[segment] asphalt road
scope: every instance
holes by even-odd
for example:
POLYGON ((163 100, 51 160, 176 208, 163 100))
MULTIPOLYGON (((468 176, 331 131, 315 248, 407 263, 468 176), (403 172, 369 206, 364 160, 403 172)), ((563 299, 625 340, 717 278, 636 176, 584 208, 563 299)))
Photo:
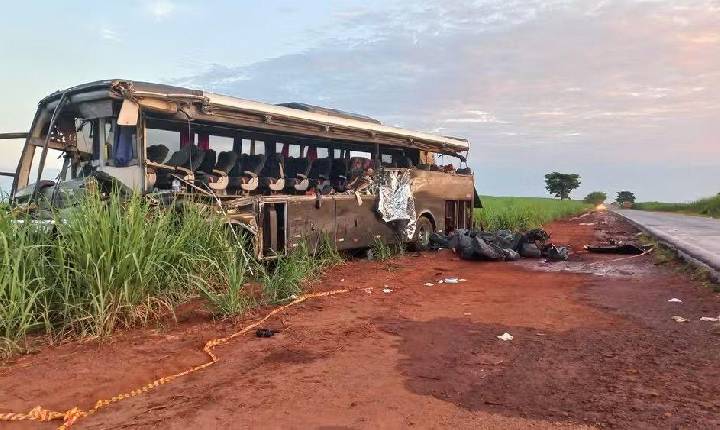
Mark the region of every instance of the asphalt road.
POLYGON ((634 222, 661 240, 667 242, 686 254, 709 266, 716 271, 720 271, 720 220, 705 217, 634 210, 617 210, 616 212, 634 222))

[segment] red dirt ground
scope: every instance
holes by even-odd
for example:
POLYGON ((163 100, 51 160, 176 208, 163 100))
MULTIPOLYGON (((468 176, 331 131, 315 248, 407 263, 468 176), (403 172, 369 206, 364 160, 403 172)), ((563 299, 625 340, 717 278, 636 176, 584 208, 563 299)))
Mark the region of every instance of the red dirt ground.
MULTIPOLYGON (((516 263, 463 262, 448 251, 408 255, 390 262, 352 261, 330 271, 310 287, 317 291, 350 287, 351 293, 303 302, 265 324, 282 332, 265 340, 249 334, 216 349, 221 361, 212 367, 177 380, 150 393, 120 402, 78 423, 72 428, 193 429, 255 428, 375 429, 416 428, 500 429, 551 428, 718 428, 720 424, 720 330, 710 322, 700 322, 699 317, 720 315, 720 297, 671 267, 654 265, 652 255, 630 258, 585 253, 581 246, 600 237, 630 236, 635 231, 609 213, 596 213, 577 219, 553 223, 549 228, 556 243, 567 243, 575 252, 569 262, 553 263, 527 259, 516 263), (452 276, 468 279, 458 284, 437 284, 436 280, 452 276), (515 337, 508 343, 495 338, 506 331, 515 337), (679 314, 691 320, 681 324, 670 319, 679 314), (670 297, 682 298, 683 304, 666 302, 670 297)), ((48 348, 0 368, 0 411, 25 411, 39 404, 48 409, 90 408, 97 399, 125 392, 150 380, 207 361, 201 350, 205 340, 232 332, 263 315, 258 311, 235 323, 215 322, 195 305, 180 311, 179 324, 157 329, 134 330, 102 343, 91 341, 48 348)), ((53 428, 58 424, 2 423, 2 429, 53 428)))

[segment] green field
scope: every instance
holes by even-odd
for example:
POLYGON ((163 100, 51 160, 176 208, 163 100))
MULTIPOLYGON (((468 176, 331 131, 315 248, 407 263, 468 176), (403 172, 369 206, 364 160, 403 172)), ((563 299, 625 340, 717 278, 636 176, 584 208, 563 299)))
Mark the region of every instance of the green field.
POLYGON ((708 216, 716 218, 720 218, 720 195, 716 195, 718 196, 701 199, 690 203, 674 203, 652 202, 644 202, 634 204, 634 209, 654 211, 673 212, 708 216))
POLYGON ((475 209, 475 219, 487 230, 506 229, 520 231, 539 227, 554 220, 579 214, 593 207, 593 205, 574 200, 562 200, 547 198, 525 197, 503 197, 481 196, 484 209, 475 209))

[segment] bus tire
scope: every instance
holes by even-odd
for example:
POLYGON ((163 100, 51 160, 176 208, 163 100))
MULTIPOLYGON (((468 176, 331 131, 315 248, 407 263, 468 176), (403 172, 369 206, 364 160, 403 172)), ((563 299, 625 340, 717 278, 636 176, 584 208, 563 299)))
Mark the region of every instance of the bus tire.
POLYGON ((434 227, 432 221, 428 217, 423 215, 419 217, 417 221, 415 233, 412 243, 412 248, 416 251, 425 251, 429 249, 429 241, 430 237, 434 231, 434 227))

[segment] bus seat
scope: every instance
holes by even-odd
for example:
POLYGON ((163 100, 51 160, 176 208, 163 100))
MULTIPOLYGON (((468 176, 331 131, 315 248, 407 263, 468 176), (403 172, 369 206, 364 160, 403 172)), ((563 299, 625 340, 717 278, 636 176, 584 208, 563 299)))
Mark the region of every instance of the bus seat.
POLYGON ((316 181, 321 180, 329 180, 331 172, 332 164, 332 160, 329 158, 318 158, 312 162, 309 174, 309 178, 316 181))
POLYGON ((308 177, 310 169, 310 161, 306 158, 297 158, 289 157, 285 159, 285 184, 286 188, 293 189, 297 191, 305 191, 309 186, 309 181, 308 177))
POLYGON ((234 151, 224 151, 219 154, 213 170, 212 169, 213 176, 208 184, 209 187, 214 190, 219 191, 225 190, 229 184, 229 174, 235 166, 237 162, 238 156, 234 151))
POLYGON ((263 166, 259 174, 259 186, 264 189, 268 189, 271 191, 281 191, 285 186, 283 167, 283 159, 281 155, 276 153, 270 153, 267 157, 263 166))
POLYGON ((349 160, 344 159, 340 158, 341 159, 334 159, 332 163, 331 173, 330 177, 331 183, 334 189, 338 192, 342 192, 346 191, 347 187, 348 179, 347 177, 348 173, 348 168, 349 160))
POLYGON ((316 189, 316 191, 322 194, 328 194, 333 190, 329 180, 332 166, 332 159, 325 157, 327 158, 317 158, 312 162, 309 174, 310 185, 316 189))
POLYGON ((236 160, 228 175, 229 178, 227 190, 237 190, 241 189, 242 179, 242 173, 245 171, 244 166, 247 156, 246 154, 239 154, 236 152, 234 152, 236 156, 236 160))
POLYGON ((204 154, 203 160, 197 169, 198 172, 209 174, 211 173, 215 166, 217 158, 216 151, 212 149, 206 149, 208 150, 203 150, 204 154))
POLYGON ((400 168, 411 168, 413 167, 413 163, 411 159, 407 156, 403 155, 397 158, 397 167, 400 168))
POLYGON ((155 145, 151 145, 146 148, 146 155, 147 159, 155 163, 163 163, 167 157, 169 150, 167 146, 160 144, 155 145))
POLYGON ((194 173, 204 160, 205 153, 193 145, 188 145, 173 153, 169 160, 162 167, 157 170, 157 178, 155 186, 161 189, 171 187, 174 173, 181 173, 180 177, 187 182, 194 183, 194 173))
POLYGON ((243 169, 241 179, 241 189, 245 191, 252 191, 257 189, 259 185, 259 175, 263 168, 265 163, 265 155, 248 155, 243 162, 243 169))

